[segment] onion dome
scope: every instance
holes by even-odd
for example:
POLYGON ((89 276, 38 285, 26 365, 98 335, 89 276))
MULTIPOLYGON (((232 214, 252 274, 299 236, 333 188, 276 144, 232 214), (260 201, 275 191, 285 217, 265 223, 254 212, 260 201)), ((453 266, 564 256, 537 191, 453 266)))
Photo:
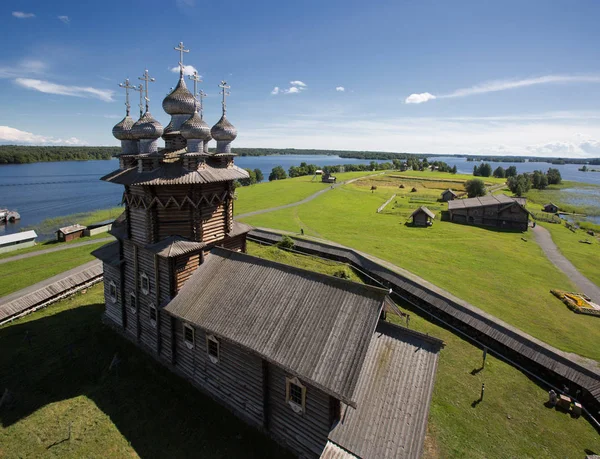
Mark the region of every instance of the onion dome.
POLYGON ((234 140, 237 136, 237 130, 227 119, 225 114, 223 114, 220 120, 212 127, 211 132, 212 137, 217 141, 225 141, 230 142, 234 140))
POLYGON ((115 125, 112 130, 112 133, 115 138, 122 141, 127 140, 135 140, 132 134, 132 128, 134 124, 134 120, 127 114, 125 118, 115 125))
POLYGON ((175 89, 163 100, 162 105, 165 112, 170 115, 186 114, 191 115, 195 112, 195 99, 191 92, 187 88, 182 74, 181 73, 179 81, 175 89))
POLYGON ((158 139, 163 133, 163 126, 156 120, 152 116, 147 110, 146 113, 132 126, 131 133, 135 140, 152 139, 158 139))
POLYGON ((210 128, 205 121, 201 118, 196 111, 189 119, 182 124, 181 129, 181 134, 186 140, 192 139, 196 139, 200 140, 207 141, 211 138, 210 132, 210 128))

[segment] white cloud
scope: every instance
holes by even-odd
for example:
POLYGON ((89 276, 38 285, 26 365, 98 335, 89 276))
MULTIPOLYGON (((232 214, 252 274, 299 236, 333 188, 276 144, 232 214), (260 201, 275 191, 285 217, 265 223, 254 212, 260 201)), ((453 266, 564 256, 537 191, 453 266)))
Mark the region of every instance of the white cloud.
MULTIPOLYGON (((183 71, 184 75, 193 75, 197 70, 194 66, 190 65, 184 65, 183 67, 183 71)), ((174 73, 179 73, 180 71, 180 67, 178 64, 178 66, 170 68, 170 71, 174 73)))
POLYGON ((341 86, 339 86, 334 89, 339 92, 344 92, 345 90, 345 88, 341 86))
POLYGON ((64 15, 60 15, 59 17, 58 15, 58 19, 65 24, 69 24, 70 22, 70 18, 68 16, 64 15))
POLYGON ((284 93, 289 94, 294 94, 299 93, 301 89, 295 86, 293 86, 287 89, 283 90, 284 93))
POLYGON ((27 75, 32 75, 39 74, 44 71, 47 67, 45 63, 41 61, 37 60, 28 59, 24 59, 15 65, 9 66, 0 66, 0 78, 12 78, 21 77, 27 75))
POLYGON ((558 141, 543 144, 531 145, 526 147, 529 152, 534 155, 539 156, 570 156, 577 155, 578 151, 578 146, 570 142, 558 141))
POLYGON ((579 146, 584 152, 590 155, 600 155, 600 142, 595 140, 588 140, 586 141, 581 143, 579 146))
POLYGON ((42 80, 23 78, 18 78, 14 81, 19 85, 28 89, 36 90, 43 93, 63 95, 78 97, 90 97, 99 99, 108 102, 113 101, 114 90, 99 89, 91 87, 68 86, 57 84, 42 80))
POLYGON ((305 88, 307 86, 304 82, 297 80, 293 80, 295 81, 290 81, 290 85, 293 86, 297 86, 303 88, 305 88))
POLYGON ((12 16, 20 19, 26 19, 35 17, 35 14, 31 13, 27 13, 20 11, 13 11, 12 14, 12 16))
POLYGON ((272 95, 276 95, 279 94, 280 90, 280 88, 276 86, 275 86, 271 92, 272 95))
POLYGON ((281 88, 277 86, 270 92, 274 95, 281 94, 297 94, 305 90, 308 86, 303 82, 298 80, 290 81, 290 88, 281 88))
POLYGON ((84 145, 87 143, 75 137, 73 137, 64 139, 46 136, 38 135, 7 126, 0 126, 0 143, 7 144, 32 144, 41 145, 45 144, 58 145, 84 145))
POLYGON ((464 97, 479 94, 502 91, 519 88, 545 84, 568 83, 600 83, 600 76, 596 75, 583 75, 579 76, 575 75, 546 75, 546 76, 517 80, 513 79, 489 81, 466 88, 458 89, 448 94, 435 96, 429 93, 413 94, 406 98, 405 103, 422 103, 434 99, 438 99, 464 97))
POLYGON ((437 97, 427 92, 418 94, 416 93, 412 94, 405 99, 405 103, 408 104, 418 104, 426 102, 433 99, 437 99, 435 98, 437 97))

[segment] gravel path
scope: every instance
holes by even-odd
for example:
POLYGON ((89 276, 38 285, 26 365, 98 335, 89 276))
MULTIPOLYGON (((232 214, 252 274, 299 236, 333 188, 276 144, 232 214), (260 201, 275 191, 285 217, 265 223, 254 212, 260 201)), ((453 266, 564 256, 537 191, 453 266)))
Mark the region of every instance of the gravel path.
POLYGON ((101 242, 107 242, 115 239, 111 237, 107 237, 78 243, 68 244, 57 247, 35 251, 28 253, 11 257, 0 259, 0 264, 2 264, 32 257, 45 254, 78 247, 95 244, 101 242))
POLYGON ((550 261, 559 269, 568 276, 571 281, 575 284, 581 293, 584 293, 591 298, 594 303, 600 304, 600 288, 580 273, 570 261, 560 253, 558 248, 553 241, 548 230, 537 224, 532 230, 536 240, 550 261))
POLYGON ((280 206, 249 212, 244 214, 236 215, 235 218, 238 219, 258 215, 265 213, 276 211, 293 207, 309 202, 326 192, 343 185, 355 182, 355 181, 371 177, 372 177, 384 174, 383 173, 374 174, 366 176, 362 176, 335 184, 325 188, 307 197, 300 201, 280 206))

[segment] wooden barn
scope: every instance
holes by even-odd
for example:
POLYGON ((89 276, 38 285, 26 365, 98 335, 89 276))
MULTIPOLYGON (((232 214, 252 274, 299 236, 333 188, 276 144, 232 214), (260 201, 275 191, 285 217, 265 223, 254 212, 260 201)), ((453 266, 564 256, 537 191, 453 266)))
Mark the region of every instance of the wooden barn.
POLYGON ((425 206, 421 206, 412 213, 410 217, 413 219, 413 225, 416 226, 426 227, 427 226, 432 226, 433 222, 432 222, 436 215, 425 206))
POLYGON ((323 183, 336 183, 337 178, 329 173, 327 172, 322 174, 321 179, 323 183))
POLYGON ((557 206, 551 202, 542 207, 544 212, 553 213, 557 213, 559 210, 558 206, 557 206))
POLYGON ((246 237, 250 227, 233 220, 234 180, 247 177, 247 172, 235 166, 230 144, 237 132, 226 117, 223 93, 223 116, 210 132, 196 110, 194 98, 187 89, 181 71, 179 83, 162 103, 173 119, 164 131, 165 149, 152 146, 164 128, 147 113, 135 125, 125 119, 112 130, 116 138, 124 138, 119 169, 102 178, 106 181, 123 185, 125 211, 113 224, 110 232, 117 240, 93 252, 103 263, 106 307, 104 321, 174 372, 301 457, 328 457, 332 450, 343 450, 343 457, 386 458, 419 457, 423 449, 427 418, 441 341, 385 322, 385 314, 399 312, 385 290, 246 255, 246 237), (217 140, 216 153, 204 153, 204 145, 211 137, 217 140))
POLYGON ((447 189, 441 193, 441 199, 443 202, 447 202, 453 200, 457 197, 457 195, 453 190, 449 189, 447 189))
POLYGON ((86 229, 86 227, 82 225, 76 224, 58 229, 56 233, 57 241, 61 242, 65 242, 80 238, 84 236, 84 232, 86 229))
POLYGON ((525 208, 526 198, 515 198, 500 194, 498 195, 489 195, 482 197, 455 200, 448 202, 449 220, 453 222, 476 225, 499 227, 500 228, 527 231, 530 212, 525 208))

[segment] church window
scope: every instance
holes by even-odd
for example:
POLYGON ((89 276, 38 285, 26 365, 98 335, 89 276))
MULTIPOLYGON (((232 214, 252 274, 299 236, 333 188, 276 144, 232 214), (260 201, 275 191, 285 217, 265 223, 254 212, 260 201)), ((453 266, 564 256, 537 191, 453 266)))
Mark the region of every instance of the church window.
POLYGON ((117 290, 116 285, 111 279, 109 282, 109 295, 110 299, 113 303, 117 301, 117 290))
POLYGON ((195 335, 193 327, 189 325, 184 323, 183 326, 183 337, 185 345, 190 349, 193 349, 195 344, 195 335))
POLYGON ((150 322, 153 327, 156 327, 157 319, 157 310, 155 306, 154 305, 150 305, 149 308, 150 318, 150 322))
POLYGON ((305 413, 306 391, 306 387, 295 377, 286 377, 286 401, 289 406, 297 413, 305 413))
POLYGON ((137 311, 136 296, 134 292, 130 292, 129 298, 130 300, 130 305, 129 303, 130 308, 134 314, 137 311))
POLYGON ((220 353, 220 343, 218 339, 212 335, 208 335, 206 339, 207 343, 207 351, 209 358, 213 363, 217 363, 219 361, 220 353))
POLYGON ((141 287, 141 289, 144 294, 148 294, 150 291, 150 285, 148 276, 144 273, 142 273, 140 277, 141 287))

